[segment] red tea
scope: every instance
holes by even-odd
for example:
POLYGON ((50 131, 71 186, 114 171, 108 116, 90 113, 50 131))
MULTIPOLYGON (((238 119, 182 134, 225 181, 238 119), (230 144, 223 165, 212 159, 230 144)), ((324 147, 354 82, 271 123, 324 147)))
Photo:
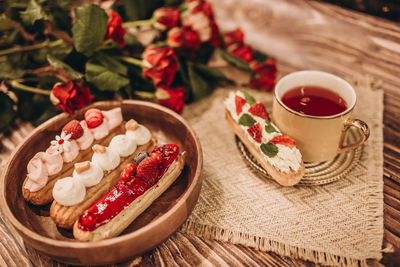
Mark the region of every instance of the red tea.
POLYGON ((315 116, 329 116, 341 113, 347 109, 347 105, 344 99, 335 92, 325 88, 317 86, 300 86, 291 89, 284 94, 281 100, 288 107, 294 110, 303 114, 315 116))

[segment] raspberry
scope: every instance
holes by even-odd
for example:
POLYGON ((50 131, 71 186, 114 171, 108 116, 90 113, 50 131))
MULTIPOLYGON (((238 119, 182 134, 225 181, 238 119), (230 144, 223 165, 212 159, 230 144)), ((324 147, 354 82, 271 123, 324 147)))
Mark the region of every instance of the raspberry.
POLYGON ((137 170, 136 175, 144 180, 150 180, 157 177, 158 176, 159 164, 162 160, 161 154, 155 153, 153 155, 142 160, 142 162, 137 166, 137 170))
POLYGON ((261 143, 262 132, 262 128, 260 123, 256 123, 258 124, 255 124, 249 128, 247 130, 250 135, 256 142, 261 143))
POLYGON ((249 108, 249 111, 252 115, 260 117, 264 119, 270 120, 268 113, 265 108, 265 106, 261 103, 257 103, 255 104, 249 108))
POLYGON ((88 128, 94 128, 102 124, 104 119, 103 113, 98 109, 94 108, 87 110, 85 114, 85 120, 88 126, 88 128))
POLYGON ((236 112, 238 116, 242 111, 243 106, 246 104, 246 100, 241 97, 236 95, 235 98, 236 112))
POLYGON ((136 165, 132 163, 128 163, 125 167, 125 171, 129 173, 131 175, 133 175, 135 173, 136 169, 136 165))
POLYGON ((121 172, 120 176, 121 180, 125 182, 127 182, 131 180, 131 176, 129 172, 128 173, 125 169, 121 172))
POLYGON ((62 130, 63 131, 67 134, 71 134, 71 139, 76 139, 80 138, 83 134, 84 131, 79 121, 75 120, 73 120, 66 124, 62 130))
POLYGON ((293 148, 291 147, 296 147, 296 144, 295 140, 286 135, 278 135, 269 141, 275 144, 281 144, 293 148))

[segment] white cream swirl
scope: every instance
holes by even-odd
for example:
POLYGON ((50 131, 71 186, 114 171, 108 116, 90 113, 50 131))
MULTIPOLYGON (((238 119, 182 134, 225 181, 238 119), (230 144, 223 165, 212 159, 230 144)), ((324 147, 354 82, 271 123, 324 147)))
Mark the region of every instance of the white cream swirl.
POLYGON ((118 154, 109 148, 106 148, 106 151, 103 153, 95 152, 92 157, 92 163, 97 164, 102 170, 106 171, 111 170, 117 167, 120 163, 120 158, 118 154))
POLYGON ((89 187, 93 186, 99 183, 103 177, 104 174, 102 169, 94 163, 90 163, 90 168, 85 171, 81 173, 79 173, 75 170, 74 169, 73 176, 73 177, 79 180, 84 186, 89 187))
POLYGON ((136 142, 132 139, 126 137, 128 136, 120 134, 112 138, 112 139, 109 145, 109 148, 119 154, 120 157, 126 157, 130 155, 135 151, 137 147, 136 142))
POLYGON ((137 145, 143 145, 149 142, 151 138, 151 132, 144 126, 140 124, 139 123, 139 127, 135 130, 127 130, 126 133, 126 137, 135 141, 137 145))
POLYGON ((56 182, 53 188, 53 198, 60 204, 64 206, 72 206, 77 204, 83 201, 85 197, 86 191, 85 187, 78 179, 71 177, 67 177, 62 179, 61 179, 56 182))

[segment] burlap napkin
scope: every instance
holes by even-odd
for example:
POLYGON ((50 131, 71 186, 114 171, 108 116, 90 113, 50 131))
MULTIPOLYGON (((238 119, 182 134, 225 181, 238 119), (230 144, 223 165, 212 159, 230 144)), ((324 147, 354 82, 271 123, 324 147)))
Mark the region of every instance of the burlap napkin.
MULTIPOLYGON (((251 170, 241 156, 236 146, 233 134, 224 118, 224 108, 223 101, 230 91, 237 88, 219 89, 207 98, 191 105, 186 108, 184 115, 199 136, 204 153, 203 186, 199 200, 192 214, 180 230, 205 237, 240 244, 262 250, 275 252, 281 255, 301 258, 326 265, 365 265, 368 258, 380 259, 383 234, 383 146, 382 127, 383 91, 374 89, 369 79, 355 81, 358 99, 354 117, 364 120, 371 127, 371 135, 364 147, 360 162, 354 168, 345 178, 331 184, 320 186, 305 186, 283 187, 274 182, 261 177, 251 170)), ((272 93, 250 91, 271 110, 272 93)))

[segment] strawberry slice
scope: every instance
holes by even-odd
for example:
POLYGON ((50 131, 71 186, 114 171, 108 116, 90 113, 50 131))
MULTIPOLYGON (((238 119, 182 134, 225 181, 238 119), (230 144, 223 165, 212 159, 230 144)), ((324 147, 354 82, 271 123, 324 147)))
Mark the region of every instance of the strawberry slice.
POLYGON ((257 103, 255 104, 249 108, 249 111, 252 115, 260 117, 264 119, 270 120, 268 113, 265 108, 265 106, 261 103, 257 103))
POLYGON ((249 128, 247 130, 250 135, 256 142, 261 143, 262 132, 262 128, 260 123, 256 123, 258 124, 255 124, 249 128))
POLYGON ((151 156, 144 159, 143 159, 137 167, 136 172, 136 176, 141 178, 144 180, 150 180, 157 177, 159 172, 159 165, 162 161, 162 157, 160 153, 152 153, 152 155, 151 156))
POLYGON ((246 100, 245 99, 241 97, 236 95, 235 98, 236 112, 238 116, 242 111, 243 106, 246 104, 246 100))
POLYGON ((295 140, 286 135, 278 135, 269 141, 275 144, 281 144, 292 148, 297 146, 295 140))
POLYGON ((75 120, 71 120, 70 122, 66 124, 62 130, 63 131, 67 134, 71 134, 71 139, 76 139, 80 138, 83 134, 84 131, 79 121, 75 120))

